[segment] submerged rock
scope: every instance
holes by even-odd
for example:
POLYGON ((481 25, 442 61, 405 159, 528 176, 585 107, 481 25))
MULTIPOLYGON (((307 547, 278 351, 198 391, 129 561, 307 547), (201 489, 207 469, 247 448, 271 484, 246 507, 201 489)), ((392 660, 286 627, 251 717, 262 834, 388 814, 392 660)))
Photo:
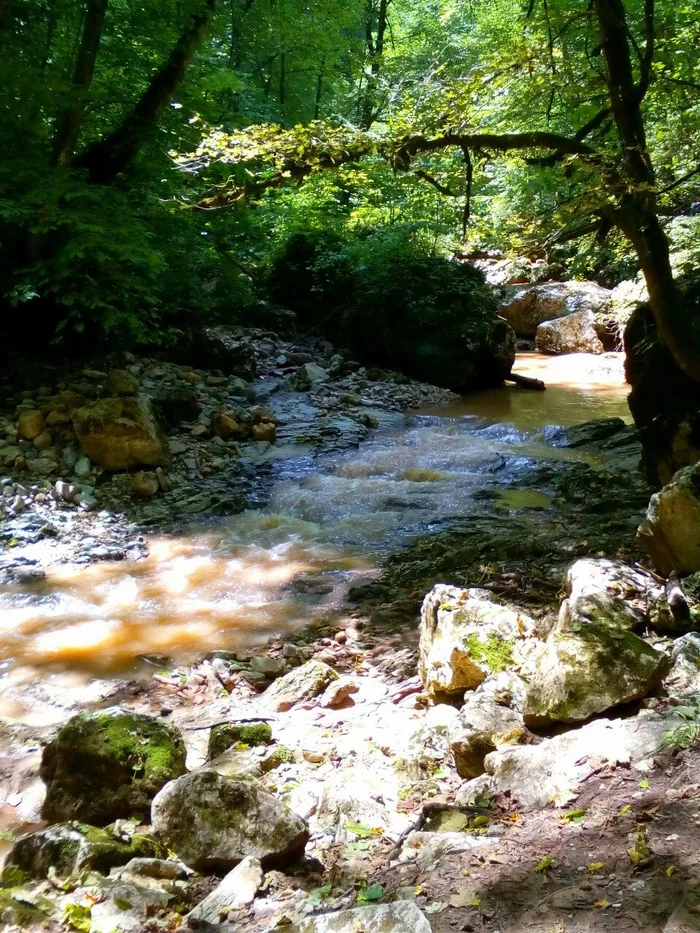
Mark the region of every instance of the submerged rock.
POLYGON ((576 631, 564 632, 553 631, 535 658, 535 671, 528 688, 523 712, 526 725, 538 727, 555 722, 575 723, 584 721, 601 712, 646 696, 660 681, 668 667, 667 656, 656 651, 634 633, 596 622, 588 622, 576 631))
POLYGON ((363 931, 374 933, 431 933, 431 926, 424 914, 415 904, 409 901, 399 901, 389 904, 367 906, 305 919, 298 924, 288 928, 289 933, 359 933, 363 931))
POLYGON ((639 528, 637 536, 639 542, 654 561, 659 570, 666 575, 675 570, 682 576, 690 574, 700 570, 700 463, 680 469, 668 484, 651 497, 646 517, 639 528))
POLYGON ((121 397, 104 399, 71 411, 71 416, 75 432, 83 450, 93 462, 111 471, 125 470, 138 466, 166 466, 169 462, 169 448, 148 401, 138 397, 121 397))
POLYGON ((591 311, 580 311, 556 320, 542 322, 537 328, 536 337, 536 347, 539 352, 553 354, 587 353, 600 354, 604 352, 604 347, 597 334, 594 315, 591 311))
POLYGON ((6 860, 6 868, 17 868, 34 878, 45 878, 52 867, 61 877, 75 876, 86 868, 105 873, 114 867, 124 865, 135 858, 157 858, 165 855, 162 845, 154 838, 146 834, 135 834, 125 841, 119 838, 108 829, 103 829, 77 822, 69 822, 55 825, 43 830, 20 837, 14 844, 6 860))
POLYGON ((266 691, 262 698, 262 702, 265 707, 278 712, 287 711, 297 704, 308 701, 322 694, 330 683, 338 679, 338 675, 330 666, 319 660, 311 660, 276 680, 266 691))
POLYGON ((121 817, 126 818, 136 815, 147 818, 152 799, 166 783, 185 773, 185 748, 181 736, 175 728, 160 720, 116 708, 75 716, 60 729, 55 739, 44 750, 39 774, 48 787, 41 817, 51 821, 78 819, 102 825, 121 817))
POLYGON ((248 856, 259 858, 264 865, 279 864, 301 854, 309 837, 306 821, 295 815, 284 803, 251 782, 231 780, 212 771, 201 771, 178 778, 166 785, 152 803, 152 824, 154 832, 188 865, 198 871, 215 871, 231 868, 248 856))
POLYGON ((488 591, 476 589, 463 589, 438 583, 424 599, 421 615, 419 655, 419 674, 429 694, 439 700, 459 699, 468 690, 474 689, 490 675, 506 670, 515 665, 522 654, 522 644, 525 635, 534 633, 534 621, 521 612, 496 602, 488 591))

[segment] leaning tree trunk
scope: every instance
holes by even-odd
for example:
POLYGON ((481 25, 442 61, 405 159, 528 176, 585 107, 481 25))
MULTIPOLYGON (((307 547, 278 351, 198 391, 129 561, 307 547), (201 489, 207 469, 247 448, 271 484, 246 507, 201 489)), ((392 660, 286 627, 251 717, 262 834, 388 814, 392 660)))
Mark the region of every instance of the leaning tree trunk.
POLYGON ((75 167, 87 170, 90 181, 100 184, 109 184, 132 162, 158 124, 164 112, 180 85, 213 17, 218 0, 203 0, 201 10, 192 16, 162 68, 158 71, 136 105, 123 122, 111 135, 93 145, 73 162, 75 167))
POLYGON ((656 179, 647 145, 641 105, 649 85, 654 51, 654 0, 645 0, 646 49, 640 55, 640 79, 635 83, 629 44, 629 32, 623 0, 594 0, 600 31, 606 81, 610 96, 612 113, 622 145, 621 161, 623 170, 615 180, 615 185, 621 192, 618 206, 605 212, 629 239, 636 250, 647 286, 652 310, 660 336, 682 369, 695 380, 700 381, 700 341, 690 318, 683 305, 670 263, 669 244, 658 217, 656 179))
POLYGON ((58 168, 69 164, 73 156, 81 126, 87 96, 92 80, 103 27, 108 0, 90 0, 86 12, 70 95, 72 99, 58 118, 54 138, 53 155, 54 163, 58 168))

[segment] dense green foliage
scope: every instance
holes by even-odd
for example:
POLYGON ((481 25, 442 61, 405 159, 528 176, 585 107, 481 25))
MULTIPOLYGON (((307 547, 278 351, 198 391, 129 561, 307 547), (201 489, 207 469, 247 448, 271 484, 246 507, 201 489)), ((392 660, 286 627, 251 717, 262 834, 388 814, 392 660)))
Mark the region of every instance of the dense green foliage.
MULTIPOLYGON (((475 143, 468 152, 473 174, 467 212, 465 155, 460 146, 436 147, 406 157, 405 138, 438 139, 454 134, 552 133, 572 136, 607 103, 601 52, 591 9, 571 0, 478 0, 470 4, 444 0, 307 0, 153 0, 6 0, 0 6, 0 101, 5 140, 0 165, 0 292, 5 330, 23 333, 26 310, 38 317, 45 340, 105 335, 131 343, 173 343, 192 323, 255 315, 267 264, 298 231, 329 231, 344 240, 338 249, 356 276, 371 233, 378 254, 416 264, 453 251, 490 248, 560 259, 577 275, 601 273, 611 282, 636 272, 635 256, 619 233, 602 229, 595 212, 612 197, 606 189, 619 146, 611 119, 602 119, 589 138, 600 154, 595 161, 576 153, 542 164, 550 149, 514 152, 475 143), (97 178, 111 139, 122 130, 131 132, 129 157, 107 178, 97 178), (189 35, 191 53, 167 88, 156 80, 189 35), (145 121, 139 106, 158 91, 161 99, 145 121), (224 210, 203 210, 220 202, 234 205, 224 210), (583 239, 566 237, 589 226, 583 239)), ((654 55, 643 112, 663 217, 683 213, 700 193, 697 156, 700 133, 699 21, 694 3, 657 4, 654 55)), ((625 0, 628 23, 639 55, 634 75, 644 71, 644 0, 625 0)))

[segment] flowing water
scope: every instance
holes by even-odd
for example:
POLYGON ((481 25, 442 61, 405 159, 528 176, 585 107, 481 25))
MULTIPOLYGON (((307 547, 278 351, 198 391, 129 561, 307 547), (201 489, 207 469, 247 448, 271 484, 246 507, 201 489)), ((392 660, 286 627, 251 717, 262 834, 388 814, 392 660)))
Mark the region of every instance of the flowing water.
POLYGON ((548 507, 546 494, 518 486, 518 478, 539 459, 581 459, 585 454, 552 446, 552 425, 569 425, 596 418, 619 416, 629 420, 619 355, 547 358, 532 354, 520 358, 515 371, 545 379, 549 387, 545 393, 506 387, 474 394, 449 407, 407 415, 393 430, 379 431, 357 450, 285 460, 278 466, 266 507, 193 528, 186 534, 150 539, 150 557, 138 562, 100 563, 78 567, 61 564, 50 569, 45 580, 23 588, 17 585, 0 588, 0 651, 5 659, 0 686, 0 713, 7 711, 3 695, 32 680, 59 677, 81 688, 90 676, 110 676, 137 671, 143 656, 162 655, 179 660, 217 648, 247 648, 269 637, 341 610, 347 587, 374 574, 384 555, 444 522, 479 508, 474 493, 485 488, 500 488, 506 508, 548 507))

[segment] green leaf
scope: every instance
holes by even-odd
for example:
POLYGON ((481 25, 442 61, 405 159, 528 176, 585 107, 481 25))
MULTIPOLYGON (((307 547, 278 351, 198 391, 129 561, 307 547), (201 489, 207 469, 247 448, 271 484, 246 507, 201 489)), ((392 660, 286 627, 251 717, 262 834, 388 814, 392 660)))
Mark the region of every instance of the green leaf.
POLYGON ((375 883, 365 888, 361 889, 357 897, 358 903, 367 902, 375 902, 381 900, 384 893, 383 885, 375 883))

